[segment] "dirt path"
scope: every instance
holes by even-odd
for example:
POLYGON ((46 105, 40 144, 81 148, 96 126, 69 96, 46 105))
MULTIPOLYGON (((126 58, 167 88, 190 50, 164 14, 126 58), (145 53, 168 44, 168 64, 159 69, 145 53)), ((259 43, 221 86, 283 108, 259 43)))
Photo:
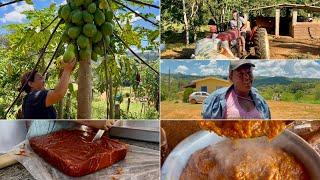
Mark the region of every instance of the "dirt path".
POLYGON ((190 59, 193 53, 194 53, 195 45, 194 43, 190 44, 191 45, 186 45, 182 43, 177 43, 175 44, 169 44, 166 50, 162 52, 161 53, 161 59, 190 59))
POLYGON ((273 59, 316 59, 320 57, 320 39, 306 40, 300 40, 294 39, 288 36, 280 36, 282 37, 276 39, 272 36, 269 36, 270 50, 270 58, 273 59))
POLYGON ((266 101, 269 105, 271 112, 272 118, 275 119, 320 119, 320 105, 318 104, 295 103, 292 102, 276 101, 266 101))
MULTIPOLYGON (((271 111, 272 119, 320 119, 320 105, 316 104, 297 103, 280 101, 266 101, 269 105, 271 111)), ((202 104, 177 103, 170 101, 162 101, 161 104, 161 119, 201 119, 201 114, 202 104)))

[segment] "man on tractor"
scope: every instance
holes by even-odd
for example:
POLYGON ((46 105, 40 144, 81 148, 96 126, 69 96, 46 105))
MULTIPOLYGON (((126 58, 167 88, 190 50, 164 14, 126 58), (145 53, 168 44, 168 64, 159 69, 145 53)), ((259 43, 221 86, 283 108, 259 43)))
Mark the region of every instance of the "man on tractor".
POLYGON ((246 29, 247 27, 245 19, 239 15, 237 10, 233 10, 232 13, 233 19, 229 22, 231 30, 232 29, 236 29, 240 31, 241 47, 242 51, 242 55, 246 55, 245 43, 246 33, 246 29))
POLYGON ((216 25, 209 23, 208 33, 210 31, 210 35, 203 39, 197 41, 194 55, 192 55, 192 58, 201 59, 242 59, 246 58, 261 59, 269 59, 270 57, 268 35, 266 29, 258 26, 255 20, 250 21, 250 25, 246 23, 243 17, 239 17, 237 11, 233 11, 233 20, 229 21, 230 26, 229 30, 216 34, 216 28, 211 28, 216 26, 216 25), (250 27, 251 24, 251 28, 247 28, 248 25, 250 27), (236 19, 240 20, 237 23, 236 19), (251 52, 248 55, 247 52, 251 52))

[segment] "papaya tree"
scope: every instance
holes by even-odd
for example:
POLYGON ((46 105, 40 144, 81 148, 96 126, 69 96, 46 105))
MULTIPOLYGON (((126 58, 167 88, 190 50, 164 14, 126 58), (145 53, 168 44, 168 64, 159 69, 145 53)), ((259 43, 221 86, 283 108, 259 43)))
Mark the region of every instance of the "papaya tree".
MULTIPOLYGON (((105 87, 109 88, 110 96, 109 105, 111 102, 110 113, 113 108, 112 101, 117 89, 113 84, 119 84, 121 76, 118 68, 113 67, 117 58, 107 58, 111 56, 115 57, 128 54, 127 48, 134 46, 142 51, 147 50, 155 50, 159 43, 155 40, 159 33, 157 30, 149 30, 145 28, 136 28, 132 27, 131 22, 136 12, 129 11, 128 4, 142 7, 152 1, 145 1, 141 3, 123 1, 101 0, 68 0, 67 3, 58 7, 52 3, 50 7, 39 10, 25 11, 27 18, 27 23, 5 25, 5 27, 9 33, 2 37, 7 42, 0 49, 4 59, 1 63, 0 68, 9 69, 11 80, 6 73, 0 75, 4 77, 1 83, 11 87, 18 87, 20 75, 36 66, 38 70, 45 73, 51 64, 50 75, 47 82, 48 87, 52 87, 59 76, 59 63, 56 63, 59 55, 63 61, 67 62, 75 58, 79 61, 79 67, 74 74, 73 81, 78 81, 77 92, 77 118, 82 119, 91 119, 91 105, 92 101, 94 73, 93 68, 97 68, 92 63, 99 64, 104 64, 104 78, 105 87), (141 41, 150 41, 149 45, 145 47, 141 46, 141 41), (52 57, 56 62, 51 65, 52 57), (38 58, 40 63, 36 62, 38 58)), ((17 107, 21 106, 21 99, 13 106, 15 113, 17 107)), ((155 15, 147 13, 143 15, 147 18, 155 18, 155 15)), ((16 93, 12 91, 9 100, 13 101, 16 93)), ((127 63, 132 64, 137 60, 132 57, 127 63)), ((4 102, 4 106, 8 107, 8 102, 4 102)), ((2 93, 8 95, 8 92, 4 90, 2 93)))

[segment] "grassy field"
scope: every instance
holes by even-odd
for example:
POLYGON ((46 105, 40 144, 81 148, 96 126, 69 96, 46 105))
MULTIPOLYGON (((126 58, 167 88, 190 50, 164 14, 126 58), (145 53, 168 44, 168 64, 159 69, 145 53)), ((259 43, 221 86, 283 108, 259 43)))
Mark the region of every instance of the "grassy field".
MULTIPOLYGON (((272 119, 320 119, 320 105, 316 104, 298 103, 279 101, 267 101, 270 108, 271 112, 272 119)), ((202 104, 198 104, 182 103, 183 102, 176 103, 173 101, 162 101, 161 104, 161 119, 201 119, 202 104)))
MULTIPOLYGON (((154 107, 148 107, 148 103, 143 103, 131 97, 129 111, 128 118, 133 119, 157 119, 159 115, 154 107)), ((106 114, 106 104, 105 95, 96 95, 93 100, 92 105, 92 117, 94 118, 101 119, 105 118, 106 114)), ((123 95, 123 100, 121 104, 120 103, 120 108, 123 112, 127 113, 128 101, 128 97, 125 96, 126 93, 130 93, 130 87, 126 87, 121 89, 121 91, 123 95)))

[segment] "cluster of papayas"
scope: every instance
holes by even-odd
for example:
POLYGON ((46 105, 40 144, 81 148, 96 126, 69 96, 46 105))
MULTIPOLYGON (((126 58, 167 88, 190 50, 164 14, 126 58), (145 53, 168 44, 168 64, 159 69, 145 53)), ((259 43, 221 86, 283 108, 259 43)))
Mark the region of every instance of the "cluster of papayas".
POLYGON ((110 44, 110 37, 112 34, 114 29, 113 14, 111 7, 109 7, 106 0, 67 0, 67 4, 61 6, 58 11, 59 17, 63 19, 65 23, 65 28, 62 37, 62 41, 68 45, 63 56, 64 62, 68 62, 75 58, 78 54, 80 60, 86 60, 88 59, 97 60, 98 55, 104 55, 104 47, 107 48, 110 44), (103 45, 103 39, 105 43, 103 45))

